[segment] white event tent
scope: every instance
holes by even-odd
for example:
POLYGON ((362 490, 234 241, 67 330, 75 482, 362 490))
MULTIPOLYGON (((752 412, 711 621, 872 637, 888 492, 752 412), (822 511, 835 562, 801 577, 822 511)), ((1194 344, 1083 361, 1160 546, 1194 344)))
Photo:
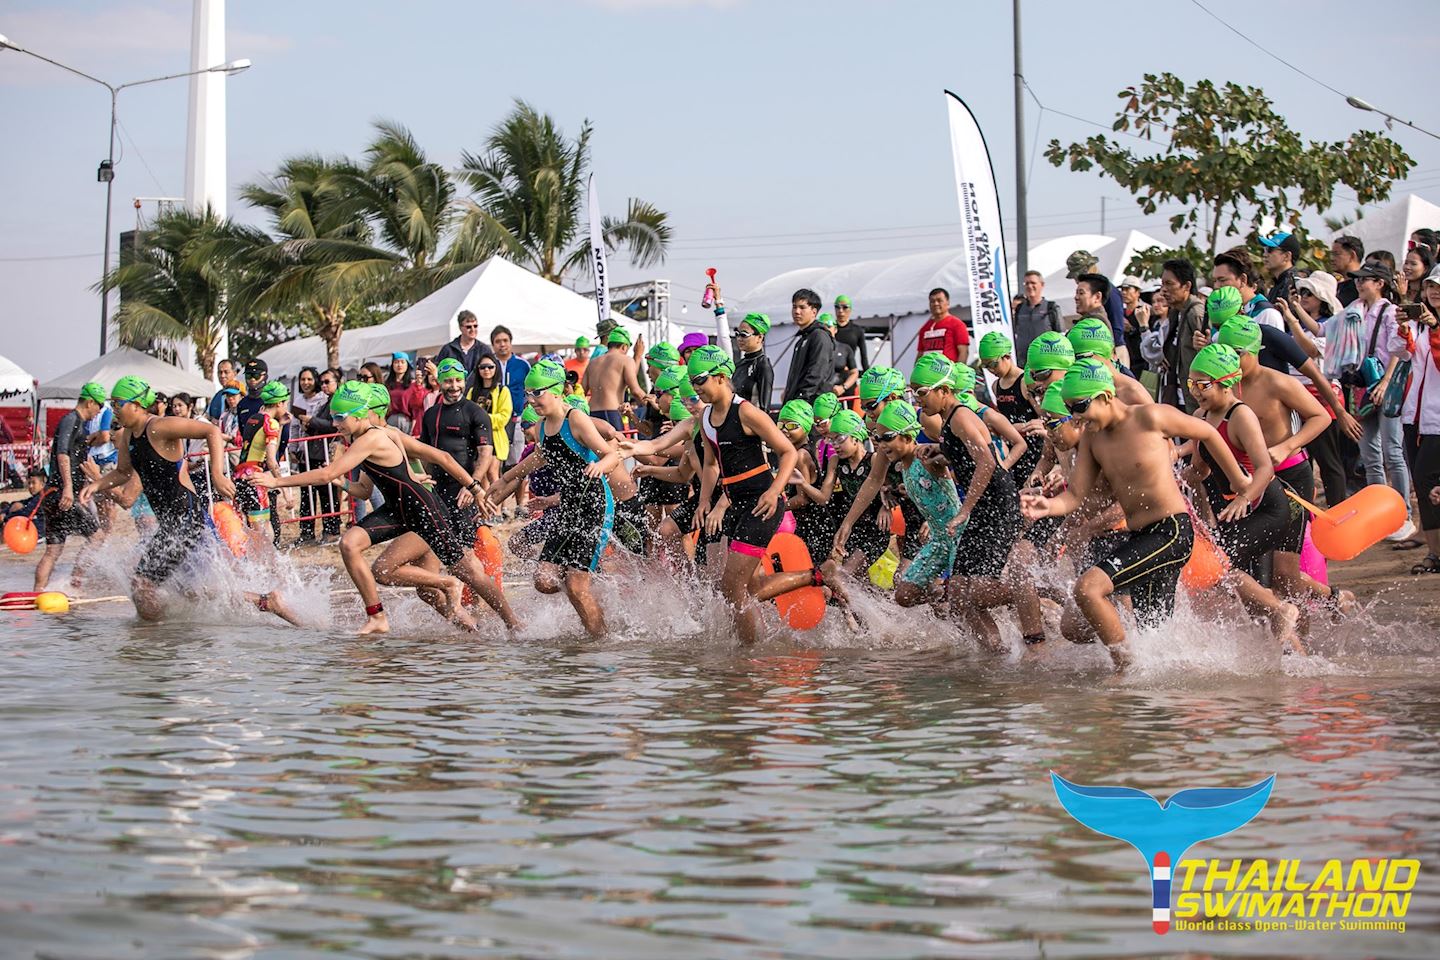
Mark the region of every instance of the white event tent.
POLYGON ((26 371, 18 365, 4 356, 0 356, 0 400, 13 398, 33 393, 35 386, 34 378, 26 371))
MULTIPOLYGON (((396 351, 432 352, 459 335, 456 316, 462 310, 471 310, 480 320, 482 339, 498 323, 511 329, 516 351, 568 347, 580 336, 594 337, 596 326, 596 302, 496 256, 379 325, 357 331, 356 350, 362 359, 382 358, 396 351)), ((626 319, 612 312, 611 317, 618 322, 626 319)))
MULTIPOLYGON (((870 361, 908 369, 914 363, 917 334, 927 317, 927 293, 938 286, 950 291, 952 313, 967 319, 970 300, 962 247, 911 254, 895 258, 863 261, 834 267, 810 267, 788 271, 763 282, 739 300, 744 310, 768 313, 773 324, 765 343, 775 369, 776 399, 785 382, 796 330, 789 320, 791 296, 796 289, 811 288, 819 294, 828 312, 836 295, 847 294, 853 303, 853 319, 867 328, 870 361)), ((1074 313, 1074 281, 1066 278, 1065 259, 1076 250, 1088 250, 1098 258, 1097 272, 1118 281, 1131 257, 1140 250, 1167 244, 1139 231, 1131 231, 1121 238, 1081 233, 1049 240, 1030 249, 1028 267, 1040 271, 1046 280, 1045 297, 1057 302, 1066 314, 1074 313)), ((1011 296, 1021 292, 1017 277, 1011 281, 1011 296)), ((1011 277, 1015 277, 1015 263, 1010 263, 1011 277)))
POLYGON ((1387 250, 1394 254, 1398 263, 1407 251, 1410 234, 1421 228, 1440 229, 1440 206, 1410 193, 1373 212, 1368 212, 1357 221, 1329 235, 1330 241, 1343 234, 1358 237, 1363 243, 1366 251, 1387 250))
POLYGON ((96 380, 108 389, 122 376, 133 375, 146 380, 154 390, 168 394, 186 392, 198 397, 210 397, 217 388, 199 374, 181 369, 162 360, 128 347, 120 347, 65 373, 45 381, 38 392, 40 400, 77 400, 85 383, 96 380))

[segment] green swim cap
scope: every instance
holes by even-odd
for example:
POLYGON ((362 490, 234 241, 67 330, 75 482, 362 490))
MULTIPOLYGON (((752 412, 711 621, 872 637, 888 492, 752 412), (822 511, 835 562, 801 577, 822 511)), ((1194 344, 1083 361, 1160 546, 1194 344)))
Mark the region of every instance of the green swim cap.
POLYGON ((831 434, 838 436, 848 436, 862 441, 868 438, 868 432, 863 418, 852 410, 844 409, 837 412, 831 420, 830 429, 831 434))
POLYGON ((138 377, 128 375, 119 378, 110 392, 110 397, 115 400, 135 402, 141 406, 149 408, 155 401, 154 393, 148 382, 138 377))
POLYGON ((1217 342, 1232 347, 1238 353, 1249 353, 1256 356, 1262 348, 1263 336, 1259 324, 1247 317, 1238 316, 1228 320, 1220 327, 1217 337, 1217 342))
POLYGON ((1027 349, 1026 366, 1027 371, 1036 372, 1051 370, 1068 370, 1075 361, 1075 352, 1069 340, 1062 334, 1055 331, 1045 331, 1031 341, 1027 349))
POLYGON ((1113 335, 1109 325, 1093 317, 1087 317, 1077 322, 1068 332, 1067 337, 1077 358, 1089 355, 1095 355, 1107 359, 1112 358, 1114 351, 1113 335))
POLYGON ((842 409, 842 405, 837 395, 832 392, 827 391, 817 395, 812 405, 813 420, 818 421, 833 420, 842 409))
POLYGON ((1069 368, 1060 383, 1063 399, 1066 403, 1107 393, 1114 394, 1115 388, 1113 376, 1107 366, 1088 359, 1079 361, 1069 368))
POLYGON ((930 388, 949 384, 954 365, 942 352, 932 351, 924 354, 918 358, 910 376, 910 385, 919 388, 930 388))
POLYGON ((673 393, 677 398, 682 394, 686 396, 693 396, 694 392, 689 382, 687 368, 678 364, 665 368, 656 378, 654 388, 656 393, 673 393))
POLYGON ((566 372, 562 364, 554 360, 543 359, 536 362, 527 374, 525 381, 526 390, 544 390, 557 394, 562 394, 566 380, 566 372))
POLYGON ((985 334, 979 342, 979 356, 982 361, 997 359, 1006 355, 1013 354, 1013 343, 1010 338, 1000 331, 992 331, 985 334))
POLYGON ((1027 368, 1022 375, 1022 385, 1027 388, 1035 386, 1035 381, 1031 370, 1027 368))
POLYGON ((817 316, 816 321, 819 325, 831 330, 837 329, 837 323, 833 315, 825 311, 817 316))
POLYGON ((79 399, 90 400, 99 404, 103 404, 109 399, 104 388, 100 383, 91 381, 83 385, 79 395, 79 399))
POLYGON ((388 416, 390 404, 390 395, 388 389, 381 383, 363 384, 368 389, 370 396, 369 409, 377 413, 382 420, 388 416))
POLYGON ((867 369, 859 379, 859 396, 862 402, 866 402, 891 396, 903 392, 906 386, 905 379, 899 371, 891 367, 877 365, 867 369))
POLYGON ((436 376, 437 382, 442 382, 448 379, 467 379, 467 374, 462 364, 453 358, 446 358, 438 364, 436 376))
POLYGON ((344 382, 330 399, 329 411, 333 417, 341 418, 351 416, 362 415, 368 411, 371 403, 371 395, 367 385, 355 380, 350 380, 344 382))
POLYGON ((912 438, 919 434, 921 427, 915 409, 909 404, 903 401, 895 401, 888 404, 880 413, 876 422, 879 427, 887 431, 893 431, 912 438))
POLYGON ((811 404, 801 399, 795 399, 786 403, 779 412, 778 421, 787 421, 795 423, 807 435, 813 427, 815 418, 811 404))
POLYGON ((667 342, 653 344, 646 353, 646 360, 651 365, 663 369, 681 364, 678 348, 667 342))
POLYGON ((982 406, 972 392, 966 392, 964 393, 957 393, 957 400, 960 405, 965 407, 978 415, 982 411, 982 406))
POLYGON ((733 374, 735 369, 734 362, 729 353, 721 347, 716 345, 707 344, 697 348, 690 356, 686 365, 689 378, 708 375, 718 375, 729 376, 733 374))
POLYGON ((681 400, 673 398, 668 411, 668 418, 674 422, 680 422, 690 416, 690 412, 681 400))
POLYGON ((1066 417, 1070 415, 1063 396, 1063 389, 1061 383, 1057 382, 1049 385, 1045 392, 1041 406, 1042 412, 1055 417, 1066 417))
POLYGON ((539 422, 540 416, 533 406, 527 405, 523 408, 520 419, 523 426, 529 426, 539 422))
POLYGON ((976 385, 977 375, 974 369, 965 364, 954 364, 951 371, 950 385, 955 393, 961 397, 973 393, 976 385))
POLYGON ((765 335, 771 327, 771 321, 767 314, 762 313, 752 312, 745 315, 742 322, 748 326, 758 334, 765 335))
POLYGON ((1206 301, 1206 315, 1212 329, 1218 328, 1231 319, 1239 315, 1243 307, 1243 303, 1239 291, 1232 287, 1220 287, 1212 290, 1206 301))
POLYGON ((607 344, 620 344, 629 345, 633 344, 633 338, 629 331, 622 327, 618 326, 610 331, 607 338, 607 344))
POLYGON ((842 305, 847 306, 852 306, 852 300, 846 295, 841 294, 837 296, 833 304, 837 307, 842 305))
POLYGON ((583 349, 591 348, 591 342, 588 337, 581 336, 576 339, 574 346, 576 350, 583 349))
POLYGON ((576 394, 572 394, 564 397, 564 401, 568 406, 579 410, 588 415, 591 411, 588 402, 582 395, 576 394))
POLYGON ((1240 359, 1238 353, 1230 346, 1224 343, 1212 343, 1201 349, 1193 359, 1190 369, 1190 376, 1198 374, 1220 381, 1236 378, 1240 375, 1240 359))
POLYGON ((290 398, 291 394, 288 388, 282 383, 275 381, 269 381, 260 391, 259 398, 264 405, 282 403, 290 398))

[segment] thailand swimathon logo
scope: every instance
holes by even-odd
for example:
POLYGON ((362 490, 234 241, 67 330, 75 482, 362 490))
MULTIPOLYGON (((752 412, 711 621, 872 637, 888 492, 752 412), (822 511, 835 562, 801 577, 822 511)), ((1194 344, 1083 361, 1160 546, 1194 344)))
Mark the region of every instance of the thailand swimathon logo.
POLYGON ((1183 859, 1192 845, 1236 831, 1256 817, 1268 802, 1275 782, 1274 775, 1245 788, 1185 788, 1162 803, 1144 791, 1127 787, 1074 784, 1051 772, 1052 785, 1063 808, 1085 827, 1133 846, 1145 860, 1152 882, 1152 928, 1161 935, 1173 928, 1182 931, 1290 931, 1405 930, 1405 918, 1421 865, 1417 859, 1324 860, 1318 869, 1298 859, 1212 860, 1183 859))

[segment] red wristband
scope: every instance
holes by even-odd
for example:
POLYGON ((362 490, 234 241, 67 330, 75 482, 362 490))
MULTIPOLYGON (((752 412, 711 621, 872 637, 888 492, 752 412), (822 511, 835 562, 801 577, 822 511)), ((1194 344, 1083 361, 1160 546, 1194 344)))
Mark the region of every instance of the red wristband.
POLYGON ((383 603, 378 602, 373 605, 369 605, 365 607, 366 616, 374 616, 384 611, 383 603))

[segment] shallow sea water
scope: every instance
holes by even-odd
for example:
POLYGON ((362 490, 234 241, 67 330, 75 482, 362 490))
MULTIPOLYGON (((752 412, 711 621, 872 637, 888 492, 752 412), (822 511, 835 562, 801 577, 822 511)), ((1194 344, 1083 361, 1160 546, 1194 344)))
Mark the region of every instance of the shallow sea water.
MULTIPOLYGON (((62 958, 699 958, 818 958, 1218 956, 1433 957, 1440 953, 1439 715, 1433 639, 1356 626, 1327 635, 1310 658, 1277 658, 1245 631, 1191 623, 1142 640, 1140 673, 1120 685, 1107 680, 1100 650, 1064 646, 999 661, 974 654, 931 616, 861 604, 872 626, 864 635, 829 629, 808 647, 784 636, 741 651, 693 590, 679 615, 665 606, 669 588, 627 594, 609 585, 616 637, 597 646, 574 639, 574 618, 561 601, 518 593, 531 624, 518 640, 456 637, 404 601, 391 607, 425 625, 401 636, 353 639, 354 598, 335 599, 334 625, 299 631, 223 605, 189 604, 180 622, 145 626, 126 604, 96 605, 61 617, 0 613, 0 957, 62 958), (1058 806, 1049 771, 1081 783, 1135 786, 1163 797, 1188 786, 1243 786, 1277 774, 1272 800, 1249 826, 1191 849, 1191 858, 1418 858, 1424 863, 1403 933, 1152 933, 1147 868, 1134 849, 1081 827, 1058 806)), ((325 592, 310 583, 300 605, 317 620, 330 619, 325 592)), ((20 566, 5 565, 6 589, 21 589, 20 566)))

